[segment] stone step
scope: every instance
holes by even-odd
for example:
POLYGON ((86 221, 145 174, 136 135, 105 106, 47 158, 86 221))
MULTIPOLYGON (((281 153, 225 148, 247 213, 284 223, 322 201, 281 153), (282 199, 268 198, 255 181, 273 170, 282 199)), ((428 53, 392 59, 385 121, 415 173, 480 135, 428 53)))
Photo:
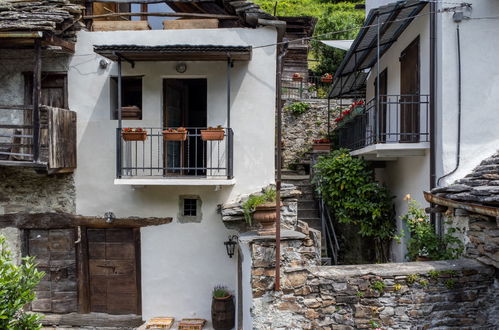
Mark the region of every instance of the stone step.
POLYGON ((299 202, 301 200, 313 200, 315 198, 315 194, 314 192, 306 191, 302 191, 302 195, 298 198, 299 202))
POLYGON ((300 220, 306 222, 309 226, 310 227, 317 230, 322 231, 322 227, 320 218, 316 217, 299 217, 298 215, 298 220, 300 220))
POLYGON ((318 209, 318 204, 316 200, 312 199, 302 199, 300 195, 300 198, 298 198, 298 209, 318 209))
POLYGON ((332 264, 332 258, 326 257, 321 257, 321 265, 324 266, 331 266, 332 264))
POLYGON ((315 208, 309 209, 300 209, 300 207, 298 207, 298 219, 307 218, 318 218, 320 217, 319 210, 315 208))

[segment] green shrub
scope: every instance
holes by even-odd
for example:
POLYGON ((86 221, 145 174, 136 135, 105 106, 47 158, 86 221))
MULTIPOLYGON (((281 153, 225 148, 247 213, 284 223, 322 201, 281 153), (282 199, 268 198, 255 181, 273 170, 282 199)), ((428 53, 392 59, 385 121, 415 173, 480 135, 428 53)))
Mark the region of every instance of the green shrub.
POLYGON ((285 108, 288 112, 289 111, 295 115, 300 115, 304 113, 310 109, 310 104, 308 104, 304 102, 295 102, 285 108))
POLYGON ((272 188, 269 188, 264 190, 263 194, 256 194, 250 195, 248 199, 242 204, 243 213, 246 222, 250 225, 252 224, 252 220, 251 215, 255 211, 256 207, 262 204, 274 202, 276 201, 276 190, 272 188))
POLYGON ((27 313, 23 311, 24 306, 30 303, 36 298, 34 290, 45 274, 37 270, 33 257, 24 257, 20 265, 16 265, 12 258, 11 252, 7 248, 5 237, 0 236, 0 329, 25 330, 41 329, 40 319, 43 317, 35 313, 27 313))
POLYGON ((387 189, 374 180, 374 174, 365 161, 359 158, 352 157, 347 149, 334 150, 326 156, 320 157, 315 167, 315 174, 313 181, 319 193, 327 204, 334 218, 341 223, 358 225, 358 232, 361 236, 373 238, 375 242, 376 258, 378 262, 384 262, 388 260, 388 246, 395 233, 396 228, 394 220, 395 216, 393 204, 393 197, 387 189))
POLYGON ((415 260, 419 256, 427 257, 433 260, 441 260, 456 259, 460 257, 464 249, 464 244, 456 237, 453 235, 457 229, 450 228, 447 233, 442 236, 438 235, 430 221, 429 217, 416 201, 409 197, 407 198, 409 205, 408 212, 400 218, 407 223, 411 236, 408 242, 408 256, 410 260, 415 260))
POLYGON ((376 281, 371 284, 371 289, 378 291, 379 293, 383 293, 386 286, 386 284, 382 281, 376 281))

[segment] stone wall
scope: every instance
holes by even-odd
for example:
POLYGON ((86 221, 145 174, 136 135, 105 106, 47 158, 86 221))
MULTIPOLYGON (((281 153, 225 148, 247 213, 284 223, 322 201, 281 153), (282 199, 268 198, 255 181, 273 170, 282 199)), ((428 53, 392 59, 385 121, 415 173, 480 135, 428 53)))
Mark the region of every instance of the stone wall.
POLYGON ((73 175, 69 174, 62 174, 49 176, 45 174, 38 174, 32 168, 9 167, 0 167, 0 214, 19 213, 43 213, 52 212, 75 213, 75 193, 73 175))
MULTIPOLYGON (((282 292, 276 293, 270 290, 262 293, 260 287, 255 287, 252 312, 253 312, 253 329, 356 329, 376 327, 387 329, 431 328, 450 327, 465 329, 475 328, 486 329, 496 329, 498 325, 496 301, 498 297, 499 290, 495 281, 495 270, 471 259, 462 260, 352 266, 292 267, 283 269, 282 292)), ((258 271, 259 267, 254 266, 255 276, 260 284, 263 280, 258 271)))
MULTIPOLYGON (((283 149, 283 167, 288 168, 290 164, 294 163, 304 155, 308 151, 310 151, 313 140, 323 138, 327 133, 328 116, 327 109, 328 109, 327 100, 323 99, 307 99, 305 100, 290 100, 285 103, 283 114, 283 134, 282 138, 284 142, 283 149), (294 114, 285 108, 295 102, 303 102, 310 105, 310 109, 303 113, 298 115, 294 114)), ((331 99, 331 125, 334 125, 334 116, 336 105, 335 101, 331 99)))

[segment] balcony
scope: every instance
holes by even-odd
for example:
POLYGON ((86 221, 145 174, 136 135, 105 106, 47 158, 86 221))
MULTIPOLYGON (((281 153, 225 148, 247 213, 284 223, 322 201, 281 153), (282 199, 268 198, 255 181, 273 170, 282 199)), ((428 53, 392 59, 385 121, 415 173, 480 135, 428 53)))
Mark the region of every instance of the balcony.
POLYGON ((233 176, 233 131, 229 128, 223 128, 223 140, 202 140, 201 131, 207 128, 187 127, 187 132, 184 141, 168 141, 164 139, 163 131, 170 128, 144 128, 145 141, 125 141, 122 135, 122 130, 117 129, 116 133, 117 145, 117 176, 114 184, 141 186, 149 185, 190 186, 220 186, 235 185, 235 180, 233 176))
POLYGON ((38 106, 35 113, 33 105, 0 105, 0 166, 32 167, 50 174, 66 172, 72 172, 76 166, 76 113, 70 110, 42 105, 38 106))
POLYGON ((376 99, 372 99, 365 105, 365 109, 358 111, 344 124, 336 128, 335 132, 338 138, 339 147, 351 149, 351 155, 362 156, 369 160, 395 160, 400 157, 417 156, 423 156, 429 147, 429 95, 382 95, 379 99, 379 107, 376 99))

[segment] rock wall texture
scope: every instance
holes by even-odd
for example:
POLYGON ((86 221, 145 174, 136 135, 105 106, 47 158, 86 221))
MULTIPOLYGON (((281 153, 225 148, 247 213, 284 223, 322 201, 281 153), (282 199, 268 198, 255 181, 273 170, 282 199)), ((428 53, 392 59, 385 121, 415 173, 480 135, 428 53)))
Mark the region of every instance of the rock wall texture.
POLYGON ((466 246, 466 251, 465 253, 468 257, 476 259, 488 265, 492 265, 497 269, 499 269, 499 224, 498 220, 488 217, 475 214, 471 214, 460 217, 467 219, 468 229, 466 235, 468 239, 466 246))
POLYGON ((456 328, 463 329, 497 329, 497 301, 499 290, 494 269, 479 262, 469 259, 462 260, 354 266, 297 267, 283 269, 282 292, 276 293, 269 290, 262 294, 261 288, 256 288, 253 303, 253 329, 358 329, 367 328, 398 329, 456 328))
MULTIPOLYGON (((302 158, 305 153, 310 150, 314 139, 324 138, 327 133, 328 115, 327 108, 328 110, 327 100, 323 99, 307 99, 305 100, 290 100, 285 103, 283 114, 283 154, 283 167, 286 168, 291 164, 295 163, 297 159, 302 158), (285 108, 295 102, 303 102, 310 105, 310 109, 300 114, 295 114, 285 108)), ((334 126, 334 118, 333 114, 335 113, 336 104, 332 99, 331 104, 331 122, 334 126)))
POLYGON ((75 213, 75 193, 73 175, 67 174, 54 175, 38 174, 32 169, 28 168, 10 167, 0 167, 0 214, 17 213, 39 213, 54 212, 75 213))

